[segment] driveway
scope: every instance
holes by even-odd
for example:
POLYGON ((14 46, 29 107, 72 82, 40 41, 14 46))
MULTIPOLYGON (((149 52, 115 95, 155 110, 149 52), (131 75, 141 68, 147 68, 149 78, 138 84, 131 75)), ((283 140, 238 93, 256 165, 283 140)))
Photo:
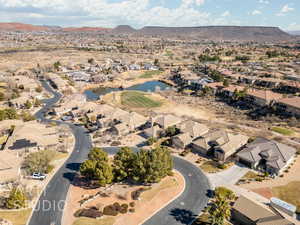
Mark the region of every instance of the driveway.
POLYGON ((246 167, 245 167, 238 165, 233 165, 233 166, 226 170, 218 173, 212 174, 207 175, 209 179, 214 187, 223 186, 230 184, 234 184, 250 170, 246 167))

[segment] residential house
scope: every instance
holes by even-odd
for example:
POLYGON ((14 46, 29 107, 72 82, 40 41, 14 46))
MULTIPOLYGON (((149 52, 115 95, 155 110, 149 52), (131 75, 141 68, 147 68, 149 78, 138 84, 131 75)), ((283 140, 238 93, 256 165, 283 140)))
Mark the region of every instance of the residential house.
POLYGON ((161 128, 163 129, 167 129, 169 127, 174 126, 178 124, 182 121, 181 118, 174 116, 170 114, 166 114, 168 115, 160 115, 156 117, 152 117, 151 120, 151 126, 157 125, 161 128))
POLYGON ((175 126, 180 130, 180 134, 176 135, 177 136, 172 137, 172 144, 175 148, 182 149, 183 149, 189 145, 190 145, 193 140, 198 137, 208 132, 208 130, 209 130, 207 126, 196 122, 191 120, 187 120, 175 126))
POLYGON ((300 97, 293 97, 291 98, 283 98, 279 100, 278 101, 276 105, 278 109, 277 109, 279 113, 287 114, 292 116, 299 117, 300 119, 300 97))
POLYGON ((172 138, 172 145, 176 148, 180 149, 184 149, 186 147, 190 144, 191 144, 192 140, 193 140, 189 133, 182 133, 177 135, 173 137, 172 138))
POLYGON ((24 123, 15 127, 13 132, 8 139, 4 148, 4 150, 25 151, 35 151, 39 150, 55 148, 59 143, 59 139, 58 134, 55 127, 50 127, 46 128, 46 125, 41 124, 35 121, 29 121, 31 122, 24 123))
POLYGON ((241 163, 253 169, 261 170, 267 172, 272 175, 278 175, 293 161, 296 151, 295 149, 284 144, 279 143, 275 141, 262 138, 258 138, 251 143, 247 144, 246 148, 241 151, 237 154, 237 160, 241 163))
POLYGON ((66 113, 68 113, 74 110, 76 110, 80 108, 86 103, 86 96, 82 94, 71 94, 73 95, 66 96, 62 99, 60 104, 59 106, 54 108, 54 112, 58 115, 60 116, 66 113))
POLYGON ((162 129, 157 125, 153 125, 155 126, 151 126, 151 127, 144 130, 143 132, 143 136, 146 138, 159 138, 161 135, 163 131, 163 129, 162 129))
POLYGON ((180 130, 181 133, 188 133, 192 139, 194 139, 203 135, 209 131, 209 129, 206 125, 202 124, 199 123, 191 120, 187 120, 175 126, 180 130))
POLYGON ((253 104, 259 106, 267 106, 271 105, 275 102, 283 97, 283 95, 278 93, 273 92, 269 90, 262 90, 254 89, 250 89, 248 90, 247 91, 247 99, 253 104))
POLYGON ((220 161, 225 161, 238 150, 246 144, 248 140, 248 137, 244 135, 238 134, 230 133, 224 130, 215 130, 205 134, 198 139, 194 140, 192 144, 192 149, 197 152, 198 152, 204 155, 212 154, 214 157, 220 161))
POLYGON ((244 196, 240 196, 233 206, 232 211, 232 220, 233 224, 238 225, 296 225, 293 219, 289 217, 284 215, 279 211, 267 205, 264 205, 252 199, 250 199, 244 196))

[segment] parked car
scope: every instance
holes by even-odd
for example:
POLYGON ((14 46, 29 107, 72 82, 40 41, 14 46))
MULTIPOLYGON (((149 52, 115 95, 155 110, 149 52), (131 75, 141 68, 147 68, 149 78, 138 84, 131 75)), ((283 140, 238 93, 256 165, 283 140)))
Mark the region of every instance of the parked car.
POLYGON ((44 180, 46 177, 46 175, 42 173, 33 173, 31 176, 32 179, 37 180, 44 180))

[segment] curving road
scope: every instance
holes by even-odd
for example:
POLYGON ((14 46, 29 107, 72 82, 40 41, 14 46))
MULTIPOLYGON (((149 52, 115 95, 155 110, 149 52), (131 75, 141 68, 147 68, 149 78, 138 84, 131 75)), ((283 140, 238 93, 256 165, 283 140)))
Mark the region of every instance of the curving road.
MULTIPOLYGON (((71 155, 62 167, 57 172, 50 181, 43 192, 28 223, 30 225, 61 225, 61 223, 64 205, 69 187, 80 165, 87 157, 88 153, 92 146, 90 136, 83 127, 72 125, 74 124, 58 121, 54 121, 60 124, 67 124, 71 129, 75 138, 75 145, 74 150, 71 155)), ((143 225, 189 225, 207 204, 208 200, 206 193, 210 186, 208 179, 196 166, 178 157, 174 157, 174 167, 183 175, 186 184, 184 192, 180 196, 158 212, 145 222, 143 225)), ((44 124, 52 121, 44 118, 44 113, 62 97, 61 94, 53 90, 46 81, 41 81, 44 88, 48 91, 53 94, 53 98, 48 99, 44 101, 45 106, 34 115, 44 124)), ((115 154, 118 148, 106 148, 105 150, 110 154, 115 154)))

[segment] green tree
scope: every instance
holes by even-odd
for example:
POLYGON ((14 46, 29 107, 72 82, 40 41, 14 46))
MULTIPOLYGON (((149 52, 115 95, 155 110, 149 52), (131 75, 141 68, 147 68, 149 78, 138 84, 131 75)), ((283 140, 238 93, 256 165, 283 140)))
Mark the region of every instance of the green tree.
POLYGON ((108 161, 108 155, 105 151, 100 148, 95 147, 93 148, 92 149, 88 155, 88 157, 90 160, 101 161, 108 161))
POLYGON ((86 160, 86 161, 82 163, 80 167, 80 171, 81 175, 89 179, 94 179, 94 175, 96 167, 96 163, 98 163, 94 160, 86 160))
POLYGON ((25 193, 20 189, 16 187, 13 187, 9 194, 9 197, 6 199, 5 204, 6 208, 9 209, 16 209, 25 208, 26 206, 26 201, 27 199, 25 193))
POLYGON ((132 150, 133 149, 131 149, 127 147, 124 147, 114 156, 113 167, 114 176, 116 181, 121 181, 128 178, 131 174, 132 170, 132 164, 135 156, 132 150))
POLYGON ((231 208, 230 203, 227 198, 222 198, 218 196, 216 196, 216 197, 212 202, 212 204, 210 208, 209 209, 209 217, 211 225, 224 225, 227 219, 228 220, 229 220, 231 216, 231 208))
POLYGON ((105 186, 106 184, 110 184, 113 180, 114 176, 113 175, 113 171, 111 166, 108 162, 102 161, 98 161, 100 162, 97 162, 95 170, 95 179, 97 179, 100 185, 101 186, 105 186))
POLYGON ((80 169, 80 173, 87 178, 93 180, 98 180, 98 181, 101 186, 105 186, 107 184, 111 183, 113 179, 113 171, 108 159, 108 154, 104 151, 102 149, 94 147, 90 152, 88 156, 88 160, 81 164, 80 169))
POLYGON ((161 179, 167 176, 172 174, 173 164, 173 160, 171 156, 170 152, 167 147, 162 147, 160 146, 150 151, 142 150, 137 153, 133 163, 132 179, 138 182, 147 183, 155 183, 160 182, 161 179))

